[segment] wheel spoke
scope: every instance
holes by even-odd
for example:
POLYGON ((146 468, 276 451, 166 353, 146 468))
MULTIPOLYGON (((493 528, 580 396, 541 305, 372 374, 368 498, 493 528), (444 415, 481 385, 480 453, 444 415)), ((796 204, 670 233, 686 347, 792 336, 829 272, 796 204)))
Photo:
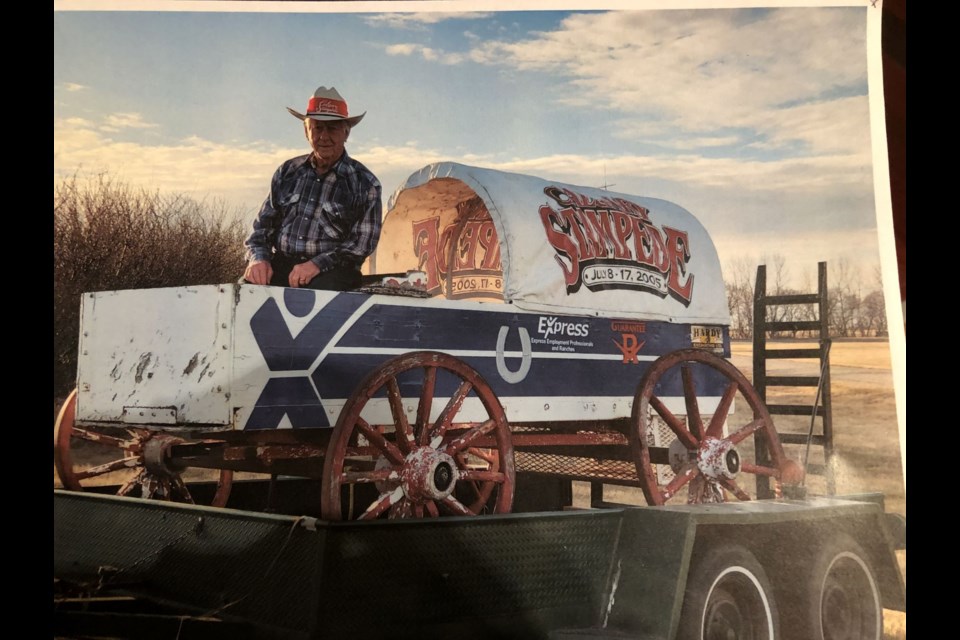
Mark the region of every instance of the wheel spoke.
POLYGON ((420 504, 413 505, 414 517, 419 518, 424 518, 424 505, 420 504))
POLYGON ((455 515, 475 515, 473 512, 455 498, 454 496, 450 495, 440 501, 440 506, 455 515))
POLYGON ((713 437, 718 438, 722 438, 722 429, 730 408, 738 390, 739 386, 736 381, 732 381, 725 391, 711 420, 707 430, 707 435, 713 437))
POLYGON ((686 465, 676 476, 673 480, 668 483, 661 491, 665 502, 675 495, 678 491, 695 477, 699 475, 699 471, 695 465, 686 465))
POLYGON ((425 367, 424 378, 421 390, 421 394, 417 412, 416 427, 420 446, 425 446, 429 435, 429 431, 428 427, 435 388, 436 377, 437 371, 436 367, 429 366, 425 367))
POLYGON ((469 381, 464 380, 449 400, 447 404, 442 411, 430 435, 431 441, 439 442, 443 437, 463 403, 473 386, 469 381))
POLYGON ((492 450, 484 448, 472 447, 468 449, 467 453, 483 460, 491 465, 495 465, 499 463, 499 457, 492 450))
POLYGON ((340 477, 342 484, 349 484, 368 483, 385 482, 392 479, 396 479, 397 469, 390 467, 378 469, 371 471, 355 472, 347 471, 342 473, 340 477))
POLYGON ((356 424, 356 428, 395 465, 402 465, 405 457, 401 451, 393 444, 387 441, 382 434, 381 434, 363 419, 358 417, 356 424))
POLYGON ((124 449, 131 447, 136 442, 107 435, 96 431, 77 427, 73 427, 72 432, 72 437, 79 439, 117 448, 124 449))
POLYGON ((359 520, 370 520, 375 519, 403 497, 403 493, 402 488, 398 487, 392 491, 381 494, 378 499, 369 506, 364 513, 360 515, 359 520))
POLYGON ((424 507, 429 516, 434 517, 438 517, 440 516, 438 508, 436 502, 432 500, 425 502, 424 507))
POLYGON ((487 482, 492 482, 501 483, 505 481, 505 477, 503 473, 495 471, 477 470, 468 470, 459 471, 459 478, 466 481, 487 482))
POLYGON ((741 472, 771 477, 780 477, 780 469, 774 468, 743 462, 741 464, 741 472))
POLYGON ((413 513, 412 504, 408 498, 404 496, 395 504, 389 508, 388 519, 403 519, 412 517, 413 513))
POLYGON ((186 502, 190 504, 195 504, 191 494, 188 489, 181 476, 177 475, 172 477, 171 482, 171 488, 186 502))
POLYGON ((689 365, 682 365, 681 372, 687 416, 687 421, 689 428, 693 435, 697 440, 702 440, 704 436, 704 432, 703 423, 699 408, 695 384, 693 378, 691 369, 689 365))
POLYGON ((750 435, 756 432, 765 426, 765 420, 762 418, 758 418, 745 425, 726 438, 735 445, 738 444, 750 435))
POLYGON ((141 462, 139 458, 135 457, 125 457, 81 471, 77 471, 75 475, 78 480, 86 479, 94 477, 127 468, 134 468, 140 466, 141 462))
POLYGON ((412 449, 412 444, 414 437, 405 413, 399 386, 395 377, 390 377, 387 382, 388 398, 396 430, 396 440, 400 450, 405 454, 409 453, 412 449))
POLYGON ((470 448, 475 441, 491 432, 497 425, 495 419, 489 419, 463 435, 447 444, 444 450, 447 454, 453 456, 470 448))
POLYGON ((141 469, 141 471, 121 486, 117 492, 117 495, 122 496, 128 495, 134 488, 140 485, 144 482, 144 477, 146 473, 145 469, 141 469))
POLYGON ((678 419, 663 403, 658 397, 654 396, 650 398, 650 404, 687 449, 695 450, 699 448, 699 442, 687 429, 682 420, 678 419))
POLYGON ((722 477, 718 479, 721 485, 736 496, 739 500, 751 500, 751 498, 733 479, 722 477))

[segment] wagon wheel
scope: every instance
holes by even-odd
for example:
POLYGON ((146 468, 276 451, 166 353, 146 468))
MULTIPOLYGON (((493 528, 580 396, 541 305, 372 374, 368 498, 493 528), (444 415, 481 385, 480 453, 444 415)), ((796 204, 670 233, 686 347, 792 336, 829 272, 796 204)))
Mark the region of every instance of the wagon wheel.
POLYGON ((727 360, 703 350, 687 349, 664 355, 653 363, 642 379, 634 400, 630 440, 642 489, 649 504, 662 505, 685 490, 688 503, 725 501, 731 495, 740 500, 749 500, 753 497, 780 497, 782 483, 795 484, 802 480, 803 473, 798 464, 786 457, 771 418, 764 404, 745 376, 727 360), (718 404, 710 416, 700 405, 696 379, 709 370, 719 373, 724 385, 718 404), (669 450, 670 466, 652 463, 650 434, 655 428, 656 418, 663 421, 674 439, 669 450), (671 411, 660 397, 670 385, 682 393, 684 404, 683 413, 671 411), (744 476, 754 476, 756 489, 751 492, 744 482, 744 476), (738 407, 735 414, 728 414, 736 398, 738 407), (772 480, 775 485, 771 491, 768 483, 772 480))
MULTIPOLYGON (((184 442, 183 439, 142 428, 128 428, 76 427, 75 422, 77 392, 75 388, 61 407, 55 426, 54 460, 57 473, 65 489, 79 491, 97 484, 97 478, 104 484, 120 484, 117 495, 163 499, 191 503, 195 502, 178 470, 167 467, 163 462, 166 450, 171 445, 184 442), (107 457, 109 461, 84 469, 73 463, 73 448, 81 442, 97 446, 96 457, 107 457)), ((226 504, 231 490, 233 471, 221 470, 212 506, 221 507, 226 504)))
POLYGON ((458 359, 442 353, 421 351, 398 356, 372 372, 360 383, 340 413, 325 457, 322 484, 322 516, 328 520, 425 517, 511 512, 515 479, 514 456, 508 424, 502 406, 489 386, 477 372, 458 359))

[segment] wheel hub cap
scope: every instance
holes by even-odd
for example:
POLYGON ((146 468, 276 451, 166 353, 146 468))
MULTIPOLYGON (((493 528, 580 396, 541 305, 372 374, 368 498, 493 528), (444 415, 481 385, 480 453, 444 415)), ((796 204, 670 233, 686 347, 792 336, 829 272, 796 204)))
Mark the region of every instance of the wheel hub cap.
POLYGON ((459 476, 456 464, 452 457, 429 447, 421 447, 410 453, 406 458, 400 474, 401 486, 407 498, 416 502, 422 502, 428 500, 441 500, 452 494, 459 476))
POLYGON ((177 474, 179 470, 174 468, 170 465, 168 452, 173 445, 183 443, 183 439, 167 435, 161 434, 150 438, 143 444, 143 463, 148 473, 161 476, 173 476, 177 474))
POLYGON ((699 469, 704 476, 713 480, 718 480, 722 478, 732 479, 736 477, 740 470, 741 464, 741 458, 733 443, 727 440, 707 437, 702 443, 698 453, 697 464, 699 469))

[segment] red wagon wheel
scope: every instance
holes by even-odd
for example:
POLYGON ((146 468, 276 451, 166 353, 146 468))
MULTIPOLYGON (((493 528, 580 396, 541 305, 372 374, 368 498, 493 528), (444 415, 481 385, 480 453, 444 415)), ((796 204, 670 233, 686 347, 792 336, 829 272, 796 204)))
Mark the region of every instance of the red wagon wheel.
POLYGON ((676 497, 685 495, 688 503, 726 501, 731 495, 740 500, 748 500, 769 493, 779 498, 782 483, 795 484, 802 480, 803 473, 798 464, 786 457, 770 415, 756 391, 742 373, 728 361, 707 351, 688 349, 665 354, 653 363, 642 379, 634 400, 631 434, 631 443, 642 488, 649 505, 661 505, 676 497), (702 406, 695 379, 706 368, 722 375, 725 384, 718 401, 709 415, 702 406), (669 466, 659 457, 660 465, 651 461, 652 435, 660 419, 669 431, 669 466), (668 377, 675 385, 677 373, 682 388, 683 411, 672 411, 660 396, 668 377), (752 491, 744 481, 745 476, 755 478, 755 487, 752 491), (736 413, 729 413, 736 400, 736 413), (770 482, 774 484, 772 490, 767 489, 770 482))
MULTIPOLYGON (((75 425, 77 391, 73 390, 60 409, 55 426, 54 456, 55 468, 64 488, 79 491, 96 484, 120 484, 117 495, 195 503, 184 481, 179 469, 172 469, 165 462, 166 451, 171 445, 184 442, 182 438, 141 428, 125 428, 79 427, 75 425), (89 467, 82 467, 73 462, 74 447, 81 443, 96 447, 90 453, 92 458, 108 460, 89 467)), ((231 491, 233 471, 221 469, 216 491, 210 505, 218 507, 225 506, 231 491)))
POLYGON ((427 517, 511 512, 515 479, 514 453, 505 412, 489 385, 475 370, 456 358, 442 353, 422 351, 396 357, 369 374, 359 385, 341 412, 325 457, 322 484, 322 516, 328 520, 427 517), (434 411, 435 400, 445 402, 438 414, 434 411), (437 394, 450 391, 449 399, 442 400, 437 394))

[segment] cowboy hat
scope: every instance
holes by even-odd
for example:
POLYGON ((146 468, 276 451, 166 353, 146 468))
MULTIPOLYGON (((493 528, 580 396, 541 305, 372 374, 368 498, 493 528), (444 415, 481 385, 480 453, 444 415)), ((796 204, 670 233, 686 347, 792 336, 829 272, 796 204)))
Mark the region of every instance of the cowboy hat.
POLYGON ((321 86, 315 92, 308 102, 307 113, 302 114, 289 107, 286 108, 291 114, 301 120, 308 118, 320 121, 345 121, 351 128, 360 122, 365 115, 365 112, 357 116, 349 117, 347 103, 334 87, 328 88, 321 86))

